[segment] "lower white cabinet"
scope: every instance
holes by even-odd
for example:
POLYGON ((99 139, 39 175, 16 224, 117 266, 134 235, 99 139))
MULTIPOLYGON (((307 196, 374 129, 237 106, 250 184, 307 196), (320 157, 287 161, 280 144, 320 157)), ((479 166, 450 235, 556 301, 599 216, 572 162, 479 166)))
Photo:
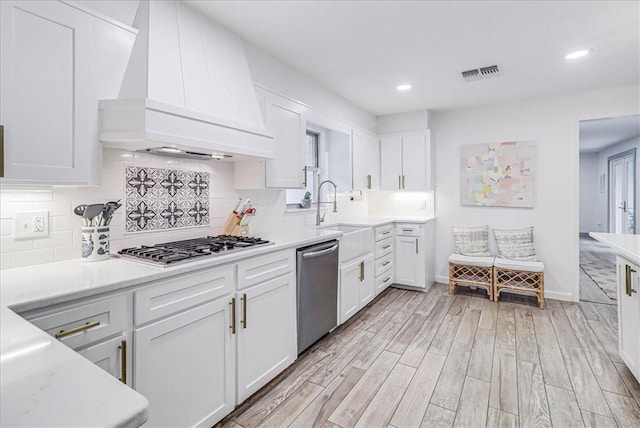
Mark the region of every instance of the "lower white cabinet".
POLYGON ((237 318, 236 328, 237 334, 237 402, 240 403, 258 390, 296 360, 297 356, 296 302, 296 275, 292 272, 251 287, 236 294, 237 318))
POLYGON ((124 383, 131 386, 131 379, 130 374, 132 357, 131 356, 131 341, 124 332, 122 335, 90 346, 76 351, 81 355, 124 383))
POLYGON ((373 254, 369 254, 357 258, 350 262, 343 265, 340 269, 340 323, 344 323, 375 297, 375 291, 373 261, 373 254))
POLYGON ((406 223, 396 224, 396 232, 395 245, 396 257, 395 270, 395 283, 420 289, 429 289, 433 283, 435 278, 434 271, 434 240, 433 221, 422 224, 414 224, 406 223))
POLYGON ((640 335, 639 331, 640 323, 640 266, 629 261, 622 257, 618 256, 617 261, 618 287, 618 325, 619 347, 619 355, 636 378, 640 382, 640 335))
POLYGON ((235 403, 235 345, 230 327, 231 321, 231 297, 210 302, 138 329, 134 331, 135 350, 134 359, 134 389, 147 397, 150 403, 148 426, 211 426, 234 409, 235 403))

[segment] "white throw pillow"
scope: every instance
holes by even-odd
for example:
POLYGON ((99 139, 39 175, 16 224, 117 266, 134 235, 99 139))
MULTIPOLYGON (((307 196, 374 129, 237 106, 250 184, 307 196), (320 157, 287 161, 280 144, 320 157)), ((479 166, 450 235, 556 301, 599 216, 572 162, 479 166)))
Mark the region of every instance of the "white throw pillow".
POLYGON ((533 227, 525 227, 527 228, 508 230, 493 229, 494 234, 499 252, 499 257, 521 261, 538 261, 533 242, 533 227))
POLYGON ((453 227, 453 232, 455 247, 455 253, 462 255, 476 257, 486 257, 491 256, 489 249, 488 237, 489 235, 489 228, 488 224, 483 226, 475 227, 453 227))

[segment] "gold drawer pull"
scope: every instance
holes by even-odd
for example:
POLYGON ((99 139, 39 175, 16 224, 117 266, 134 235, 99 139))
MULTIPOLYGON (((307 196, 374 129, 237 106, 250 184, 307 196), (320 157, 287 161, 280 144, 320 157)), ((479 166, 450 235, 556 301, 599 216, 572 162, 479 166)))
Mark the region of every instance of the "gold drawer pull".
POLYGON ((232 334, 236 334, 236 299, 232 298, 230 303, 229 303, 231 307, 231 323, 230 327, 231 331, 232 334))
POLYGON ((119 348, 121 352, 121 376, 120 380, 122 383, 127 384, 127 345, 126 340, 122 340, 120 345, 119 348))
POLYGON ((383 251, 385 249, 387 249, 391 247, 391 244, 389 244, 382 247, 383 251))
POLYGON ((372 188, 372 177, 371 175, 367 175, 367 188, 370 189, 372 188))
POLYGON ((382 235, 387 235, 391 233, 391 231, 385 231, 387 232, 382 232, 382 235))
POLYGON ((241 298, 243 311, 241 323, 242 324, 244 329, 248 328, 247 327, 247 295, 248 294, 244 293, 241 298))
POLYGON ((390 261, 387 261, 382 264, 384 266, 385 266, 391 263, 390 261))
POLYGON ((387 277, 387 278, 383 280, 383 284, 384 283, 388 282, 391 278, 392 277, 387 277))
POLYGON ((86 323, 86 324, 66 331, 62 330, 54 335, 55 338, 60 339, 74 334, 77 333, 88 330, 92 328, 100 325, 100 321, 95 321, 97 322, 86 323))
POLYGON ((365 270, 365 264, 363 260, 360 264, 360 280, 361 282, 364 281, 365 277, 364 268, 365 270))

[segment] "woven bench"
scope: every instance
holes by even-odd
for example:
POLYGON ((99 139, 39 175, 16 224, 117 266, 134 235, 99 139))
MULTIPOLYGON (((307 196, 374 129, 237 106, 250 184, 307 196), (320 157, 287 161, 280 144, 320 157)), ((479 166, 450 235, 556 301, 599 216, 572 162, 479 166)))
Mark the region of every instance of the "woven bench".
POLYGON ((454 294, 456 285, 472 287, 481 287, 486 289, 490 301, 494 301, 493 271, 494 257, 474 257, 457 254, 452 254, 449 258, 449 293, 454 294))
POLYGON ((544 266, 542 262, 518 261, 496 257, 494 261, 493 272, 493 280, 494 288, 493 295, 496 303, 502 291, 512 291, 536 295, 540 309, 544 309, 544 266))

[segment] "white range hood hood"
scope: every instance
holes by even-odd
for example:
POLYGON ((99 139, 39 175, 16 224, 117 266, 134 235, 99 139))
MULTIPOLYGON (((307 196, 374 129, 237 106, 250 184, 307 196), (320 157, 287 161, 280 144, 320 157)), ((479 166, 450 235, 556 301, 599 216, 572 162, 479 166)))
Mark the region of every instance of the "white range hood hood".
POLYGON ((100 139, 106 146, 134 150, 154 149, 166 147, 207 154, 222 154, 273 158, 273 136, 265 129, 262 114, 259 108, 241 39, 223 27, 181 2, 169 0, 141 0, 133 26, 139 30, 118 99, 100 101, 101 128, 100 139))

